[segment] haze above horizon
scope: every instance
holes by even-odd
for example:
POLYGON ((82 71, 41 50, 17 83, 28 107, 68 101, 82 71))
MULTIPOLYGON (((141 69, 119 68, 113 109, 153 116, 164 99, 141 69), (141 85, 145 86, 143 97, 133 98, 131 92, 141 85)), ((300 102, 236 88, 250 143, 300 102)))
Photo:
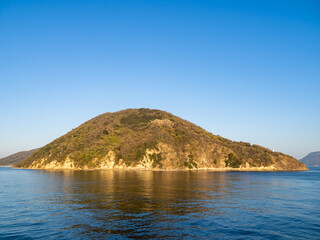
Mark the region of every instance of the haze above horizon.
POLYGON ((0 126, 0 158, 19 151, 41 147, 86 121, 104 112, 112 112, 124 109, 145 107, 164 110, 196 124, 213 133, 233 140, 253 143, 300 158, 313 151, 320 151, 320 107, 320 3, 316 1, 117 1, 65 1, 5 0, 0 2, 0 107, 1 111, 0 126))

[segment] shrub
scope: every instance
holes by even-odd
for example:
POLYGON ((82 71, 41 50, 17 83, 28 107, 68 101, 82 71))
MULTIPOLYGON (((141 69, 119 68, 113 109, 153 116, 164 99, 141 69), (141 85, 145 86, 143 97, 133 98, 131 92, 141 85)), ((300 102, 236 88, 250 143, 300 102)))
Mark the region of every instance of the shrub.
POLYGON ((110 133, 106 130, 103 130, 103 134, 108 135, 110 133))
POLYGON ((229 153, 227 159, 226 161, 225 159, 226 167, 228 167, 229 166, 233 168, 239 168, 242 163, 242 160, 237 158, 236 157, 233 153, 229 153))

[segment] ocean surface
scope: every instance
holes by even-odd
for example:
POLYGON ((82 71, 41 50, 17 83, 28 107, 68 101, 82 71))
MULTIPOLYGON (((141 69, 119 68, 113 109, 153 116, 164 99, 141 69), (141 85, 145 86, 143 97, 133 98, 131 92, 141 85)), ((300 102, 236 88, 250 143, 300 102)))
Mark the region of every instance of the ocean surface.
POLYGON ((0 167, 0 239, 320 239, 320 168, 313 168, 305 172, 246 172, 170 171, 171 172, 118 170, 112 171, 74 171, 68 170, 54 171, 14 169, 7 167, 0 167))

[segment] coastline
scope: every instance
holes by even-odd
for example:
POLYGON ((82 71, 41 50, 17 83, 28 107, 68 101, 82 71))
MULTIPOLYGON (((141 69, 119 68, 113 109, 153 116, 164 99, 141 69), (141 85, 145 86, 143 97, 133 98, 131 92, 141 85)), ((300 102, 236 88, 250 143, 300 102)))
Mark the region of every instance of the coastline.
POLYGON ((172 169, 149 168, 135 167, 124 167, 100 168, 56 168, 48 167, 40 168, 30 167, 32 168, 27 168, 11 166, 7 166, 17 169, 43 170, 51 170, 49 171, 55 170, 59 171, 60 170, 64 170, 85 171, 104 171, 109 170, 107 171, 114 170, 136 171, 166 171, 170 172, 171 171, 202 171, 223 172, 286 172, 305 171, 309 171, 309 168, 301 169, 276 169, 276 168, 272 166, 266 167, 259 167, 237 168, 232 168, 228 167, 220 168, 194 168, 190 169, 186 168, 172 169))

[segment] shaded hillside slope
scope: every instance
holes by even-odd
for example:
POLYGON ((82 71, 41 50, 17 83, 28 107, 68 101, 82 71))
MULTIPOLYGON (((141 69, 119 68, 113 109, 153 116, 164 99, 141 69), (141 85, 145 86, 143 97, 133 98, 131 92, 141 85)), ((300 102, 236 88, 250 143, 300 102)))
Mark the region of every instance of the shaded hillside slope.
POLYGON ((22 151, 11 155, 0 159, 0 166, 13 165, 14 165, 24 160, 30 156, 38 149, 32 149, 34 150, 26 151, 22 151))
POLYGON ((211 134, 198 126, 164 111, 147 109, 128 109, 123 111, 102 114, 88 121, 40 149, 16 166, 25 168, 72 169, 98 169, 121 168, 164 169, 189 169, 210 168, 225 170, 239 169, 246 170, 306 170, 305 165, 290 156, 280 153, 273 152, 263 147, 242 142, 236 142, 211 134))

